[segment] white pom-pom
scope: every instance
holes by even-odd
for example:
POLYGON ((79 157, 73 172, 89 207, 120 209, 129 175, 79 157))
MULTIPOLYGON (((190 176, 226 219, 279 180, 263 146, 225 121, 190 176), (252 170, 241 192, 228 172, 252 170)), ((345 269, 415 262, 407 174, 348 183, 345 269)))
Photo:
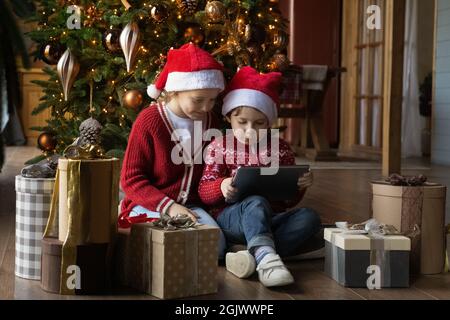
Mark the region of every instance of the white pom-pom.
POLYGON ((147 87, 147 93, 151 98, 156 99, 160 96, 161 92, 161 90, 158 90, 154 84, 152 84, 147 87))

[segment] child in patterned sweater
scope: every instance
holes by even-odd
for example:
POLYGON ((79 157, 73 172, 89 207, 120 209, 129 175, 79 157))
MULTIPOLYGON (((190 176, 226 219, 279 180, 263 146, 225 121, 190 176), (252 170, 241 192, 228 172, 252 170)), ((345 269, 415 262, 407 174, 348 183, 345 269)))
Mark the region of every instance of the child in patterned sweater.
POLYGON ((277 137, 268 139, 268 130, 277 116, 278 90, 282 74, 276 73, 260 74, 251 67, 242 67, 229 84, 224 101, 222 113, 231 124, 233 133, 214 139, 207 148, 204 171, 199 186, 199 194, 202 201, 211 207, 210 214, 214 216, 225 235, 229 244, 246 244, 248 250, 227 253, 225 261, 227 270, 241 278, 248 277, 257 270, 260 282, 267 287, 287 285, 295 281, 280 258, 298 254, 303 244, 320 229, 320 219, 316 212, 308 208, 290 209, 300 202, 306 190, 312 183, 312 174, 308 173, 298 180, 298 195, 296 201, 270 202, 265 198, 255 195, 237 201, 236 196, 237 189, 233 187, 232 180, 239 166, 273 166, 274 161, 280 165, 295 165, 295 157, 287 142, 277 137))

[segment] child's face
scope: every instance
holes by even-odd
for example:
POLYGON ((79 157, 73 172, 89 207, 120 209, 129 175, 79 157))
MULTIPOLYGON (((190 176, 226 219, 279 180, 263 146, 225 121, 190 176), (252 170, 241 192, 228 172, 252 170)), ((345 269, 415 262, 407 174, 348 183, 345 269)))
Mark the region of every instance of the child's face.
POLYGON ((268 129, 269 125, 268 120, 265 114, 252 107, 247 107, 243 106, 245 107, 240 107, 232 111, 230 116, 227 117, 227 119, 231 124, 232 129, 235 136, 240 142, 247 144, 252 141, 251 139, 256 139, 257 142, 266 135, 260 136, 259 130, 268 129))
POLYGON ((216 98, 221 91, 218 89, 200 89, 198 90, 182 91, 177 93, 175 98, 178 105, 180 111, 188 118, 195 120, 202 120, 205 114, 212 110, 214 106, 216 98))

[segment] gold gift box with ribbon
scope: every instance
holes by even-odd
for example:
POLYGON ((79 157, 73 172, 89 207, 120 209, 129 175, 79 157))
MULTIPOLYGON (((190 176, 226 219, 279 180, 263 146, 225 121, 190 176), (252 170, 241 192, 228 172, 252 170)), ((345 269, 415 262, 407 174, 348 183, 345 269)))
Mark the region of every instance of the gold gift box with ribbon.
POLYGON ((218 251, 219 229, 214 227, 203 225, 198 225, 188 228, 168 230, 155 226, 150 223, 141 223, 132 225, 131 229, 119 229, 116 247, 115 278, 119 284, 128 286, 162 299, 171 299, 216 293, 218 289, 218 251))
POLYGON ((411 273, 436 274, 443 272, 445 261, 444 228, 446 193, 446 186, 433 183, 427 183, 417 186, 391 185, 390 183, 382 181, 372 181, 372 217, 382 223, 392 225, 405 235, 415 234, 411 238, 411 273))
POLYGON ((107 291, 110 285, 111 267, 114 240, 117 232, 120 163, 119 159, 114 158, 106 159, 73 159, 59 158, 58 167, 48 223, 43 238, 54 239, 62 244, 60 275, 53 272, 45 272, 52 277, 48 282, 59 281, 59 294, 82 294, 84 289, 90 287, 89 281, 94 281, 98 278, 106 279, 105 284, 95 284, 95 288, 102 287, 102 292, 107 291), (107 275, 95 276, 95 270, 80 270, 81 288, 70 285, 73 274, 69 271, 80 262, 77 258, 77 253, 81 247, 87 247, 91 251, 98 247, 107 247, 105 255, 94 254, 94 258, 105 267, 98 270, 106 270, 107 275))

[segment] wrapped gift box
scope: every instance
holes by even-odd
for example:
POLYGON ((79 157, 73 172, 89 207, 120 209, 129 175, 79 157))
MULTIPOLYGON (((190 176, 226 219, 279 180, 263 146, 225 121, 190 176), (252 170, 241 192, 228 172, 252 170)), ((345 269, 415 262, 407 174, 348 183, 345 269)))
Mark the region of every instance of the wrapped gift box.
POLYGON ((409 256, 411 243, 409 238, 402 236, 391 236, 377 237, 361 234, 350 234, 345 232, 341 229, 333 228, 328 228, 324 230, 325 245, 325 273, 343 286, 350 287, 367 287, 367 280, 371 275, 368 271, 368 267, 372 265, 376 265, 380 267, 380 285, 385 288, 390 287, 409 287, 409 256))
MULTIPOLYGON (((62 243, 60 265, 60 294, 105 293, 110 286, 112 254, 114 241, 117 231, 119 180, 120 171, 119 160, 115 158, 105 159, 68 159, 60 158, 58 164, 55 187, 53 192, 49 220, 44 234, 44 238, 56 238, 62 243), (81 270, 81 276, 82 290, 77 290, 66 285, 71 274, 66 271, 71 266, 79 266, 81 270)), ((43 270, 43 274, 48 274, 49 270, 43 270)))
MULTIPOLYGON (((106 262, 108 257, 107 254, 108 244, 85 244, 76 246, 76 264, 80 269, 80 288, 75 290, 75 294, 79 295, 108 293, 109 288, 109 283, 107 266, 106 262)), ((42 238, 42 269, 41 288, 46 291, 58 294, 61 290, 60 286, 62 254, 63 248, 63 242, 55 238, 42 238)))
POLYGON ((170 299, 216 293, 218 286, 218 251, 219 229, 204 225, 200 225, 194 228, 176 230, 170 231, 154 227, 147 223, 133 224, 131 231, 120 230, 117 238, 116 249, 115 278, 120 284, 132 287, 162 299, 170 299))
POLYGON ((16 214, 15 275, 26 279, 39 280, 41 276, 41 242, 49 214, 52 194, 55 182, 55 178, 25 178, 19 175, 15 177, 16 200, 16 214))
POLYGON ((412 234, 418 228, 416 235, 412 238, 411 251, 411 273, 436 274, 443 272, 445 257, 444 224, 445 214, 446 187, 442 185, 427 183, 423 186, 394 186, 384 182, 372 182, 373 199, 372 204, 373 218, 382 223, 392 225, 405 234, 412 234))

